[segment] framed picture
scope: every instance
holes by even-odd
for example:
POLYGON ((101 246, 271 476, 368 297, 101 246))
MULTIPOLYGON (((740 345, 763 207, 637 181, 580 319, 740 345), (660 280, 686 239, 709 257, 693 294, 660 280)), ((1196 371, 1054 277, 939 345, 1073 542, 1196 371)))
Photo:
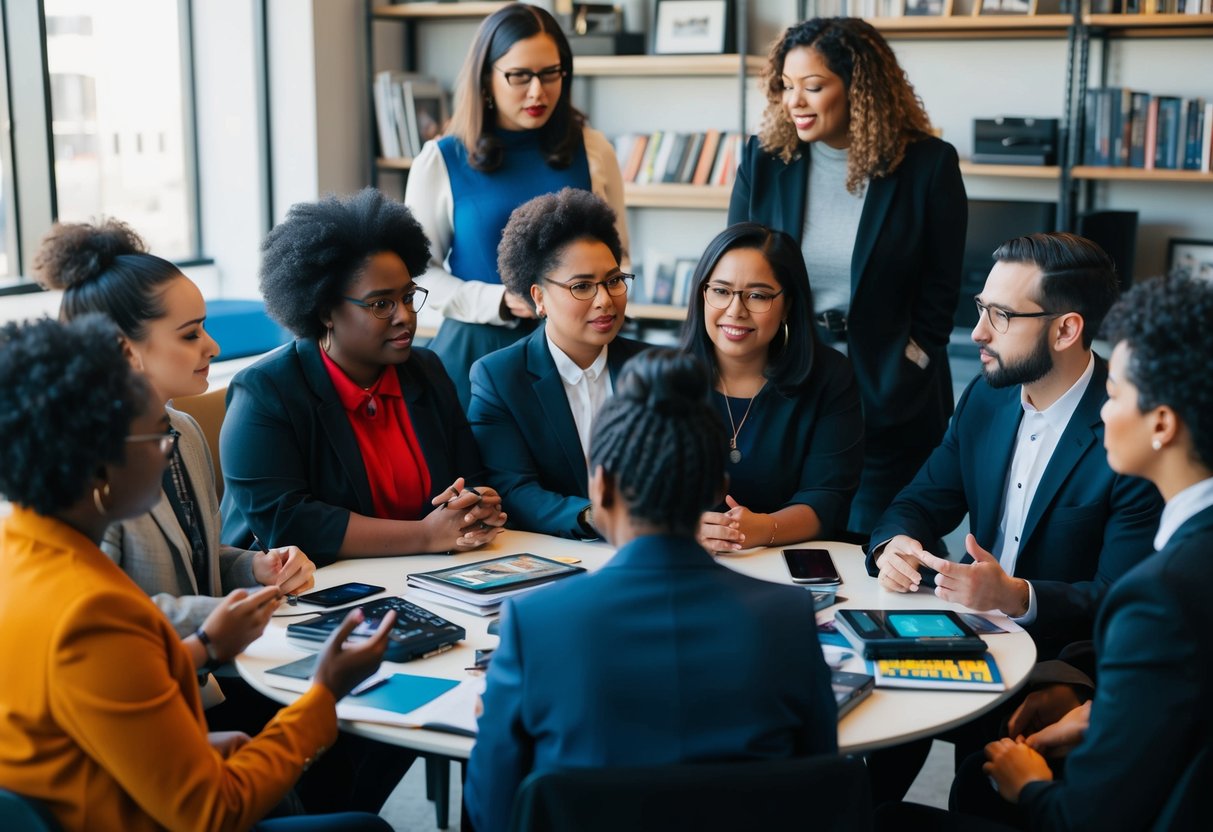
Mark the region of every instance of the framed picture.
POLYGON ((733 50, 733 17, 731 0, 657 0, 654 42, 654 54, 722 54, 733 50))
POLYGON ((1167 272, 1213 281, 1213 240, 1200 240, 1171 238, 1168 245, 1168 253, 1167 272))
POLYGON ((419 81, 413 80, 404 82, 403 86, 405 101, 405 115, 408 122, 409 140, 412 150, 412 156, 418 154, 425 143, 440 136, 445 128, 448 116, 446 95, 440 84, 435 81, 419 81))
POLYGON ((976 14, 983 16, 1027 16, 1036 14, 1037 0, 976 0, 976 14))
POLYGON ((951 15, 954 0, 904 0, 903 12, 905 16, 929 16, 946 17, 951 15))
POLYGON ((674 270, 674 288, 672 301, 675 305, 684 306, 688 304, 692 288, 691 281, 698 262, 696 259, 680 258, 675 261, 674 270))

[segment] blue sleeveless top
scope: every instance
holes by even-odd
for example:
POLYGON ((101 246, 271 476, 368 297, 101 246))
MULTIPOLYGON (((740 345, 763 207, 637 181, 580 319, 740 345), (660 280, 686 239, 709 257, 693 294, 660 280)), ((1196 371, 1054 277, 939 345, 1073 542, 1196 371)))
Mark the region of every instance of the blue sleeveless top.
POLYGON ((502 283, 497 268, 497 247, 512 210, 534 197, 569 187, 591 190, 588 160, 583 141, 575 150, 568 168, 559 170, 548 165, 540 148, 538 129, 526 131, 497 131, 504 148, 503 164, 493 172, 477 171, 469 165, 466 147, 454 136, 443 137, 437 142, 447 168, 453 200, 453 223, 449 265, 452 275, 494 283, 502 283))

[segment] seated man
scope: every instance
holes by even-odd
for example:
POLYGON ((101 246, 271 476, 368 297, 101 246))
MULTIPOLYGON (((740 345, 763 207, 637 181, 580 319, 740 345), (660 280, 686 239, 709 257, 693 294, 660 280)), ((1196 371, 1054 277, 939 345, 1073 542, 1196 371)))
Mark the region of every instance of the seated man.
POLYGON ((746 577, 715 561, 694 539, 701 513, 721 498, 728 436, 709 402, 708 374, 693 356, 653 349, 629 361, 597 419, 591 450, 590 494, 597 529, 620 550, 603 569, 505 603, 499 648, 490 663, 478 738, 468 765, 464 804, 476 831, 493 832, 507 828, 515 792, 528 773, 559 768, 646 765, 796 757, 837 751, 836 711, 828 671, 818 644, 810 592, 746 577))
POLYGON ((997 609, 1011 616, 1034 635, 1041 659, 1052 657, 1063 645, 1090 637, 1095 613, 1108 586, 1150 552, 1162 504, 1158 491, 1146 480, 1117 474, 1108 466, 1102 445, 1107 362, 1092 353, 1092 338, 1117 295, 1113 262, 1096 244, 1066 233, 1051 233, 1011 239, 994 252, 995 264, 977 301, 980 316, 971 336, 980 347, 984 382, 975 378, 962 395, 945 437, 913 480, 885 511, 873 532, 868 568, 888 590, 916 592, 923 582, 922 566, 937 571, 936 595, 975 609, 997 609), (934 540, 953 530, 967 512, 971 521, 964 563, 946 560, 924 550, 920 541, 934 540))

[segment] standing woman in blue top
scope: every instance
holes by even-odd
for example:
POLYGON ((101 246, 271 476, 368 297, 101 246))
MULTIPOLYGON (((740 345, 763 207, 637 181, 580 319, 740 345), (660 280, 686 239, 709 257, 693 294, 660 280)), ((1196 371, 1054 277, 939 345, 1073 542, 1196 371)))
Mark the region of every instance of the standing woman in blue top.
POLYGON ((929 119, 889 45, 871 25, 858 18, 818 18, 793 25, 772 46, 762 79, 768 103, 760 133, 746 147, 731 199, 728 222, 755 221, 790 234, 799 243, 813 283, 817 312, 814 319, 824 341, 850 356, 863 400, 866 442, 863 479, 851 509, 849 529, 866 535, 897 492, 909 482, 942 437, 954 404, 946 350, 959 290, 967 217, 967 200, 954 147, 934 137, 929 119))
POLYGON ((713 370, 713 403, 730 432, 725 504, 703 515, 699 541, 712 552, 830 537, 843 530, 863 463, 863 423, 858 388, 846 357, 823 347, 812 324, 813 300, 801 253, 790 236, 754 223, 741 223, 728 228, 711 241, 695 269, 694 286, 681 346, 713 370))
POLYGON ((573 61, 570 47, 556 20, 544 9, 521 3, 508 5, 483 20, 461 72, 449 135, 427 144, 415 159, 408 178, 405 201, 431 241, 431 257, 426 276, 430 307, 445 319, 430 348, 441 358, 465 408, 470 401, 469 369, 476 359, 520 339, 535 327, 535 313, 529 301, 505 289, 497 269, 497 245, 512 210, 532 197, 570 187, 593 191, 613 208, 626 261, 628 244, 621 172, 611 145, 601 133, 586 126, 584 116, 572 107, 573 61))

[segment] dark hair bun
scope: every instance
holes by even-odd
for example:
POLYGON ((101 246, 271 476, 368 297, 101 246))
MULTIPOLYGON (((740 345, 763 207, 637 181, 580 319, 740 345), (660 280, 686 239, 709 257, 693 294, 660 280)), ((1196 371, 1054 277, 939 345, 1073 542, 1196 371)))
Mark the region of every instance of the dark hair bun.
POLYGON ((616 386, 615 395, 667 416, 681 416, 702 413, 709 396, 710 384, 706 370, 700 361, 692 355, 672 349, 651 349, 632 359, 625 366, 616 386))
POLYGON ((56 223, 44 238, 33 265, 36 281, 45 288, 66 289, 80 286, 105 273, 119 256, 146 253, 147 249, 142 239, 127 224, 115 219, 108 219, 97 225, 78 223, 68 224, 56 223))

